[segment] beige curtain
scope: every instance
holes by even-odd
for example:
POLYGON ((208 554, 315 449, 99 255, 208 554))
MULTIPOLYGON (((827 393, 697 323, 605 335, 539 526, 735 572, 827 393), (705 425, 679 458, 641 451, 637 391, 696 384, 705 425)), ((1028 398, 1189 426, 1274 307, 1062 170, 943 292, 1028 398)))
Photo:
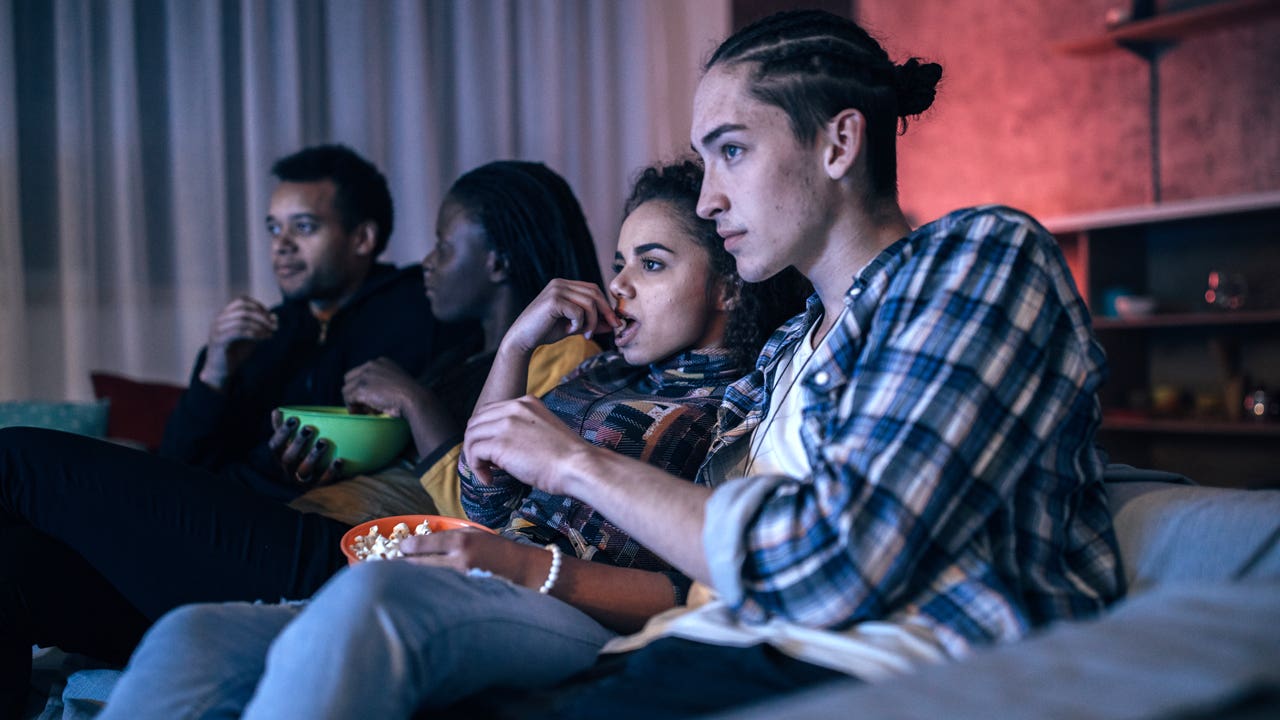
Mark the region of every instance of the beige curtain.
POLYGON ((700 61, 729 30, 729 1, 607 0, 327 1, 0 0, 0 399, 86 399, 90 369, 182 382, 215 311, 238 292, 276 301, 263 230, 272 160, 307 144, 345 142, 377 162, 390 179, 397 204, 397 228, 385 258, 401 264, 417 261, 427 248, 440 196, 458 173, 498 157, 542 160, 565 175, 579 194, 604 258, 611 257, 622 197, 635 169, 687 150, 690 103, 700 61))

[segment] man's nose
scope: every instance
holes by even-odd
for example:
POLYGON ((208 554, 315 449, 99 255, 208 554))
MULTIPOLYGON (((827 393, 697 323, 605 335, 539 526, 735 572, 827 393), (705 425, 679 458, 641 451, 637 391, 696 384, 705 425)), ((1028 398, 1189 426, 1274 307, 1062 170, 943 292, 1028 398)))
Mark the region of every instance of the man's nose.
POLYGON ((711 176, 707 175, 703 179, 696 209, 697 215, 704 219, 712 220, 727 209, 727 199, 714 182, 711 176))
POLYGON ((293 240, 291 235, 286 231, 281 231, 280 233, 272 237, 272 250, 274 254, 284 254, 296 250, 296 244, 293 240))

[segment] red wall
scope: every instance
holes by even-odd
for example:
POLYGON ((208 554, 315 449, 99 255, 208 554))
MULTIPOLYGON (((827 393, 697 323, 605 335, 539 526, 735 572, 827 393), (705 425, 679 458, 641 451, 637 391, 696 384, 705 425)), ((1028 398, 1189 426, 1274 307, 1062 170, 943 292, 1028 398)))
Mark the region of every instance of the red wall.
MULTIPOLYGON (((915 54, 942 63, 945 77, 937 102, 899 141, 901 195, 904 209, 921 222, 958 207, 987 202, 1001 202, 1044 216, 1146 203, 1152 201, 1147 65, 1126 50, 1081 57, 1054 51, 1051 44, 1100 33, 1107 8, 1125 5, 1125 0, 857 0, 856 18, 882 41, 896 61, 915 54)), ((1164 201, 1280 189, 1280 18, 1274 17, 1197 35, 1168 50, 1159 60, 1162 194, 1164 201)))

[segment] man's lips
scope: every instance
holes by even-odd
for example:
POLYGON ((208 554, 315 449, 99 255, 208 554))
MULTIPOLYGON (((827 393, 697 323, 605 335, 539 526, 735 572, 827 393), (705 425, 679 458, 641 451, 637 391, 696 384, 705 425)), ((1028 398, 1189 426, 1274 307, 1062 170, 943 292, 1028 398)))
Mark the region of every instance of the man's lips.
POLYGON ((306 267, 301 264, 279 264, 272 267, 275 273, 278 278, 286 278, 301 273, 306 267))
POLYGON ((733 247, 739 245, 742 237, 746 234, 746 230, 736 229, 718 229, 717 232, 722 237, 726 251, 732 252, 733 247))

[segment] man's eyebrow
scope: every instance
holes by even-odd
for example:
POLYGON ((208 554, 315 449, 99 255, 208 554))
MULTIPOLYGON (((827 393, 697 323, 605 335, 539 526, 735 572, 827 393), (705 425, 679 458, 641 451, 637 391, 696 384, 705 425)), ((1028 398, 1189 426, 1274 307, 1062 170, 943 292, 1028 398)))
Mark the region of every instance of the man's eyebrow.
MULTIPOLYGON (((286 216, 286 219, 293 220, 301 219, 318 220, 320 216, 318 214, 310 212, 299 212, 301 213, 296 213, 286 216)), ((268 214, 265 221, 270 222, 276 219, 274 215, 268 214)))
MULTIPOLYGON (((707 147, 718 138, 728 132, 739 130, 745 130, 746 126, 742 124, 732 123, 726 123, 718 126, 707 133, 701 138, 700 142, 703 147, 707 147)), ((698 150, 695 146, 694 151, 698 150)))

